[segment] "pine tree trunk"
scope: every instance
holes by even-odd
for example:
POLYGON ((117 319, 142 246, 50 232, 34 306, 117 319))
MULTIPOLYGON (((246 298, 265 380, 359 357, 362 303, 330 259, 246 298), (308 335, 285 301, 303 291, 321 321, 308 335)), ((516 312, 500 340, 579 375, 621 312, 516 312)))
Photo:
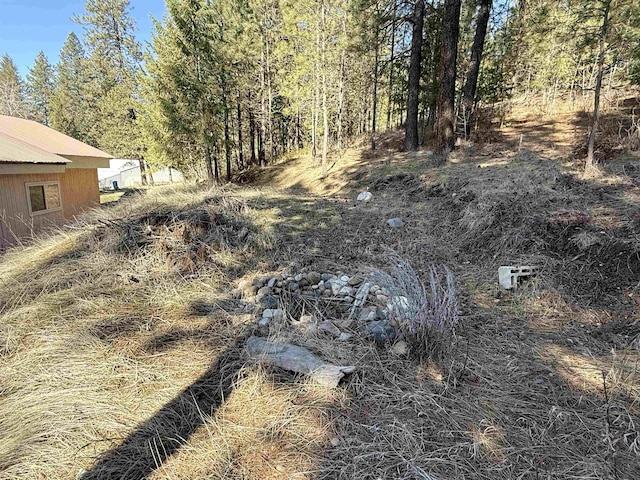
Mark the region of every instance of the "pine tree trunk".
POLYGON ((342 139, 343 135, 343 120, 344 98, 344 91, 345 59, 345 53, 343 50, 342 54, 339 78, 338 104, 337 121, 337 147, 338 151, 342 150, 343 143, 342 139))
MULTIPOLYGON (((319 69, 319 64, 317 54, 315 57, 314 88, 312 112, 312 156, 314 160, 317 156, 317 137, 319 110, 319 100, 320 94, 319 89, 319 77, 318 73, 319 69)), ((320 46, 320 32, 316 32, 316 52, 320 46)))
POLYGON ((391 119, 393 100, 393 91, 395 48, 396 23, 397 13, 397 1, 395 0, 394 1, 391 38, 390 43, 389 77, 388 88, 388 100, 387 109, 386 128, 388 131, 391 127, 391 119))
POLYGON ((297 147, 299 150, 303 148, 303 144, 301 126, 301 117, 299 104, 297 108, 296 127, 296 141, 297 147))
POLYGON ((374 80, 373 89, 372 124, 371 145, 371 149, 374 150, 376 149, 376 134, 377 112, 377 105, 378 101, 377 97, 378 85, 379 55, 379 43, 377 38, 378 36, 376 33, 376 39, 374 67, 374 80))
POLYGON ((471 54, 471 59, 465 85, 463 91, 463 97, 462 106, 465 125, 464 124, 466 136, 470 135, 473 111, 475 103, 475 99, 480 68, 489 18, 492 4, 492 0, 479 0, 479 8, 476 23, 476 29, 471 54))
POLYGON ((414 0, 412 44, 409 71, 409 79, 407 105, 407 116, 405 124, 405 150, 409 151, 413 151, 417 150, 418 144, 418 120, 419 94, 421 67, 421 59, 423 35, 423 28, 425 5, 423 0, 414 0))
POLYGON ((316 87, 314 85, 314 90, 312 112, 312 158, 315 159, 317 155, 317 134, 318 114, 317 99, 318 95, 316 87))
POLYGON ((229 117, 229 110, 226 99, 226 94, 222 94, 225 96, 224 105, 224 146, 225 150, 226 170, 226 178, 227 182, 231 182, 231 172, 232 168, 231 161, 231 142, 230 138, 229 117))
POLYGON ((216 184, 220 184, 220 171, 218 159, 219 155, 219 148, 217 144, 215 145, 214 158, 213 156, 214 165, 214 170, 215 182, 216 184))
POLYGON ((461 0, 445 0, 444 7, 442 47, 440 57, 440 89, 438 99, 438 104, 436 130, 439 150, 446 154, 454 149, 455 143, 455 87, 457 63, 457 50, 459 34, 459 22, 461 7, 461 0))
POLYGON ((322 10, 321 14, 322 24, 322 43, 321 47, 322 57, 322 97, 323 119, 323 138, 322 161, 322 178, 327 177, 327 166, 328 144, 328 132, 329 128, 328 123, 327 94, 326 69, 326 53, 325 9, 324 0, 321 5, 322 10))
POLYGON ((605 0, 604 5, 603 19, 600 32, 599 43, 599 52, 597 64, 597 73, 594 97, 593 121, 589 135, 588 142, 588 149, 587 158, 585 166, 585 173, 588 173, 595 168, 595 140, 599 126, 600 104, 600 99, 602 86, 605 55, 605 46, 609 25, 609 13, 611 0, 605 0))
POLYGON ((212 164, 212 160, 211 149, 208 144, 205 148, 205 167, 206 165, 208 184, 211 186, 213 186, 217 179, 217 175, 214 176, 214 172, 212 164))
POLYGON ((271 69, 270 64, 270 55, 269 40, 267 37, 266 44, 266 67, 268 99, 267 121, 268 137, 270 148, 270 156, 269 161, 272 162, 275 160, 275 146, 272 120, 273 98, 271 77, 270 73, 271 69))
POLYGON ((261 113, 260 124, 259 147, 259 163, 261 167, 265 166, 265 145, 267 133, 266 121, 267 117, 266 104, 266 78, 264 60, 265 60, 264 49, 262 49, 261 54, 261 113))
POLYGON ((238 133, 238 153, 239 165, 242 170, 244 168, 243 147, 242 128, 242 124, 241 105, 239 100, 237 106, 238 133))
POLYGON ((145 164, 144 159, 139 159, 139 166, 141 174, 141 182, 143 186, 149 185, 147 180, 145 164))
POLYGON ((249 117, 250 151, 250 166, 256 165, 256 128, 255 117, 252 109, 250 107, 249 112, 249 117))

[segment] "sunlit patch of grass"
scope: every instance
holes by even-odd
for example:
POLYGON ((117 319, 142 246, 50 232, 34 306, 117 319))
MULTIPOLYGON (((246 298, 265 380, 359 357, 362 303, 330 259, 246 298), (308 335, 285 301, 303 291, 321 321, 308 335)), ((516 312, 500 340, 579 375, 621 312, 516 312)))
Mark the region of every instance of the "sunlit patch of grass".
POLYGON ((499 463, 504 462, 506 458, 503 452, 504 430, 484 418, 478 425, 472 425, 469 432, 472 442, 470 449, 470 454, 472 458, 483 457, 488 459, 493 462, 499 463))
POLYGON ((604 393, 605 381, 610 395, 622 394, 640 400, 640 358, 636 352, 614 352, 606 356, 595 356, 579 353, 565 346, 554 344, 547 344, 540 349, 540 356, 547 362, 554 366, 567 383, 576 389, 588 393, 604 393))
POLYGON ((125 193, 125 191, 118 191, 114 192, 106 193, 101 193, 100 196, 100 202, 102 205, 118 201, 125 193))
POLYGON ((564 326, 573 322, 577 322, 582 325, 595 326, 604 321, 610 316, 606 311, 600 311, 592 309, 584 309, 574 305, 570 305, 566 300, 558 291, 550 289, 543 289, 537 295, 526 297, 523 302, 524 309, 528 317, 527 324, 532 330, 542 333, 558 332, 562 330, 564 326))

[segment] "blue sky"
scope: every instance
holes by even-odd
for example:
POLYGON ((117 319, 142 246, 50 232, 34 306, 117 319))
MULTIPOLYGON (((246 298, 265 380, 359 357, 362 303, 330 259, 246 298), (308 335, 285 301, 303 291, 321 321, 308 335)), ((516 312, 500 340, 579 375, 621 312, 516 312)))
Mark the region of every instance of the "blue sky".
MULTIPOLYGON (((84 10, 84 0, 0 0, 0 55, 6 53, 10 55, 18 67, 20 74, 24 77, 39 51, 43 50, 52 64, 57 63, 59 52, 68 34, 73 31, 82 39, 83 28, 70 19, 75 14, 81 14, 84 10)), ((138 30, 137 38, 143 44, 150 39, 152 26, 150 16, 160 19, 165 11, 164 0, 130 0, 131 13, 136 20, 138 30)))

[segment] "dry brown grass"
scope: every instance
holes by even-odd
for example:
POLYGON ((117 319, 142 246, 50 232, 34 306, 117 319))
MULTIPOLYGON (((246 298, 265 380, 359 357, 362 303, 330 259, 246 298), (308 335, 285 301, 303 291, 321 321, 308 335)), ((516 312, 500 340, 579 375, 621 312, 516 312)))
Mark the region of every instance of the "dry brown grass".
POLYGON ((634 322, 640 312, 636 279, 619 259, 630 258, 637 227, 632 213, 639 199, 628 168, 586 181, 550 160, 494 147, 484 150, 469 146, 443 167, 435 168, 427 151, 412 155, 347 151, 324 184, 312 176, 304 159, 294 160, 283 170, 275 169, 267 187, 205 191, 193 188, 153 189, 140 197, 129 197, 29 246, 11 251, 0 259, 0 479, 73 479, 84 469, 82 478, 391 479, 640 479, 640 385, 634 322), (449 264, 459 282, 462 317, 456 347, 444 363, 418 363, 362 338, 359 325, 334 304, 283 298, 289 321, 311 311, 355 336, 345 343, 324 334, 302 334, 285 323, 271 327, 269 339, 300 343, 331 362, 360 367, 336 390, 328 391, 291 374, 244 363, 241 346, 256 318, 228 296, 238 279, 284 269, 356 272, 385 267, 387 246, 409 260, 424 281, 430 264, 449 264), (495 287, 497 266, 509 262, 540 265, 540 275, 514 294, 501 292, 495 287), (360 206, 351 201, 362 187, 372 187, 374 202, 360 206), (407 226, 402 230, 387 229, 385 219, 401 215, 407 226), (241 241, 243 226, 250 232, 241 241))
MULTIPOLYGON (((268 223, 273 220, 245 207, 232 209, 244 201, 227 192, 183 188, 155 190, 85 217, 67 229, 50 233, 29 247, 12 250, 3 256, 0 280, 0 312, 2 316, 0 371, 2 403, 0 419, 0 478, 75 478, 80 468, 90 467, 94 455, 111 446, 111 441, 151 415, 202 372, 248 319, 225 311, 230 272, 247 263, 274 240, 268 223), (198 265, 198 272, 188 272, 167 260, 167 252, 157 246, 160 242, 175 238, 183 227, 208 230, 201 240, 215 246, 198 265), (251 230, 240 246, 236 235, 214 221, 204 227, 189 221, 203 209, 224 209, 226 215, 251 230), (162 219, 162 226, 174 232, 165 232, 150 240, 146 234, 148 219, 162 219), (206 304, 208 311, 198 312, 198 305, 206 304), (144 242, 136 241, 142 234, 144 242)), ((170 253, 191 258, 191 245, 181 240, 170 253)))

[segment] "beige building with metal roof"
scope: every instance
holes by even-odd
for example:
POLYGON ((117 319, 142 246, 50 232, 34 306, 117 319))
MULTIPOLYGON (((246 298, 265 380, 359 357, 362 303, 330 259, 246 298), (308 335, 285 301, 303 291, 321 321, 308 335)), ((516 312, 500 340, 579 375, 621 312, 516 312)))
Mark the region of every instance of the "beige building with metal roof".
POLYGON ((0 249, 14 244, 21 238, 30 236, 44 227, 61 223, 86 209, 99 205, 99 194, 97 168, 108 168, 111 155, 34 121, 0 115, 0 249))

